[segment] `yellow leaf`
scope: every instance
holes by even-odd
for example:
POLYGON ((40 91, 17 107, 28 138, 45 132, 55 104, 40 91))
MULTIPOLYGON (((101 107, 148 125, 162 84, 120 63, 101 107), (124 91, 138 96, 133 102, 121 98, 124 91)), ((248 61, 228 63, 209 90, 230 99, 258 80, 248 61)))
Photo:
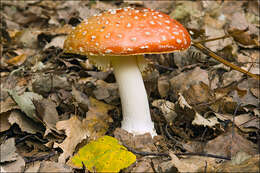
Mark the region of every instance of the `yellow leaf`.
POLYGON ((119 144, 118 140, 112 137, 108 136, 103 136, 97 140, 89 143, 80 149, 68 162, 69 165, 76 168, 81 168, 83 167, 82 162, 86 167, 86 168, 92 172, 94 171, 99 172, 119 172, 120 170, 129 166, 136 161, 136 156, 132 153, 128 151, 125 147, 119 144))

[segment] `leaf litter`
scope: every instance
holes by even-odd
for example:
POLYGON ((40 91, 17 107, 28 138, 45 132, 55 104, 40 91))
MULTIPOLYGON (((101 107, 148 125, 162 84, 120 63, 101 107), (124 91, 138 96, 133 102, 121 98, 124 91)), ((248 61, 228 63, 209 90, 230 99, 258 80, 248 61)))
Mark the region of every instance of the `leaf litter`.
MULTIPOLYGON (((153 140, 149 135, 133 136, 119 128, 122 117, 118 88, 112 71, 102 72, 90 65, 87 57, 62 53, 64 39, 69 32, 82 20, 106 9, 133 6, 153 8, 166 13, 178 20, 192 32, 193 41, 202 43, 208 48, 228 61, 254 74, 259 74, 259 12, 256 7, 260 5, 258 1, 191 1, 161 2, 127 1, 114 2, 94 1, 30 1, 16 2, 4 1, 2 7, 3 27, 1 37, 3 46, 1 50, 1 101, 0 118, 1 172, 78 172, 83 169, 82 165, 76 169, 70 166, 67 161, 92 141, 100 139, 105 135, 116 137, 121 144, 136 151, 136 162, 125 168, 120 172, 178 172, 230 172, 234 171, 255 172, 259 169, 259 109, 259 80, 251 78, 216 61, 192 46, 187 52, 147 56, 154 68, 153 72, 144 77, 147 91, 149 98, 151 114, 158 134, 153 140), (207 153, 214 156, 207 158, 207 153), (218 156, 225 158, 219 160, 218 156), (204 41, 209 39, 213 41, 204 41)), ((106 157, 105 162, 112 165, 116 159, 106 157)), ((102 143, 93 147, 103 147, 102 143)))

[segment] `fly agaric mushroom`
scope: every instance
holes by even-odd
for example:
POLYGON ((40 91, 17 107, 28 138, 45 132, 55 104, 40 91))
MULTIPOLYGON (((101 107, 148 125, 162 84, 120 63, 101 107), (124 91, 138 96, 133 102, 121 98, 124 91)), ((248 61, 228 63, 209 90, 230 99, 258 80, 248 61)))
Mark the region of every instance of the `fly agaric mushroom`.
POLYGON ((88 56, 89 60, 100 69, 105 70, 111 67, 114 69, 115 77, 119 87, 123 115, 122 128, 134 134, 140 134, 149 133, 154 137, 156 134, 153 123, 151 119, 148 100, 141 72, 145 71, 147 67, 147 63, 144 58, 144 54, 158 54, 184 50, 189 48, 191 40, 187 30, 179 23, 165 14, 151 9, 137 9, 128 7, 121 9, 112 9, 89 18, 85 20, 74 29, 68 36, 64 44, 64 51, 68 53, 74 53, 88 56))

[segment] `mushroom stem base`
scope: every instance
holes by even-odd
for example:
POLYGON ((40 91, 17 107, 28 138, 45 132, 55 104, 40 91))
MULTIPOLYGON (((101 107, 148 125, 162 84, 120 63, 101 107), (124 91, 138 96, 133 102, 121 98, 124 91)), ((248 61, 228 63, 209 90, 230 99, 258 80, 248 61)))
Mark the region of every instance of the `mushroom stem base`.
POLYGON ((147 95, 141 73, 137 64, 137 57, 141 58, 137 56, 126 56, 122 57, 112 57, 112 65, 114 69, 114 72, 119 88, 120 95, 123 114, 123 119, 121 128, 136 135, 144 134, 145 133, 149 133, 153 136, 157 135, 156 134, 153 123, 151 119, 150 112, 147 95))

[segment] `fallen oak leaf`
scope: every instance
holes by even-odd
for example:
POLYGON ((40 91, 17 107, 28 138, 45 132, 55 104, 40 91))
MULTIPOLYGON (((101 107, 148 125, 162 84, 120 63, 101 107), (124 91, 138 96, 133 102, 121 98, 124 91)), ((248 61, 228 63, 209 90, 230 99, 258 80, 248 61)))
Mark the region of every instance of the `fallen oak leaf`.
POLYGON ((72 156, 73 153, 77 145, 78 144, 83 140, 89 137, 90 135, 89 131, 87 127, 86 119, 84 119, 81 121, 76 117, 78 116, 72 116, 70 119, 62 121, 60 121, 56 124, 56 128, 59 130, 65 130, 65 134, 68 136, 66 138, 61 144, 55 143, 54 147, 60 147, 63 151, 59 158, 59 162, 64 163, 68 157, 72 156))

